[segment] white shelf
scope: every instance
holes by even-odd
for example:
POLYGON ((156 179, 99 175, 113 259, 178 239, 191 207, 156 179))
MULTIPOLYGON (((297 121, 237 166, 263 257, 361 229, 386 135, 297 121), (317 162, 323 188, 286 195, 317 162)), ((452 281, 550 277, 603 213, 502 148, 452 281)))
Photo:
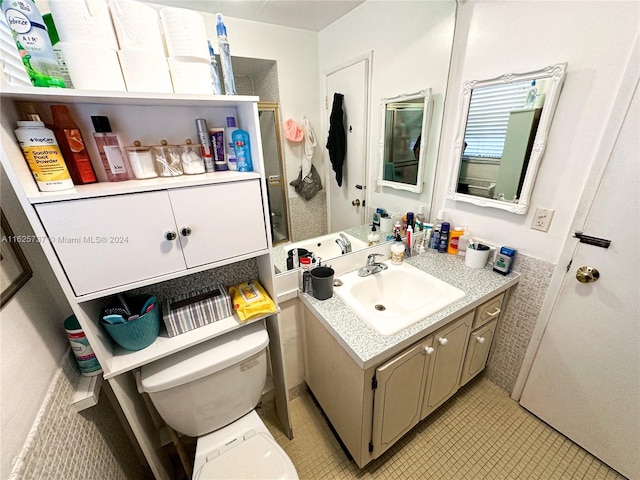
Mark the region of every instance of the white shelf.
POLYGON ((224 171, 192 175, 182 175, 175 177, 160 177, 149 179, 131 180, 119 182, 102 182, 85 185, 78 185, 71 189, 53 192, 43 192, 32 190, 27 195, 31 204, 45 203, 55 201, 70 200, 103 196, 136 193, 173 188, 188 187, 194 186, 260 179, 260 172, 252 172, 224 171))
POLYGON ((119 347, 115 347, 113 356, 108 367, 108 374, 106 367, 104 378, 108 379, 129 371, 177 352, 227 333, 280 312, 279 307, 276 312, 260 316, 244 322, 240 321, 236 314, 227 318, 170 338, 163 328, 159 337, 150 346, 138 351, 128 351, 119 347))
POLYGON ((259 101, 259 96, 227 95, 177 94, 169 93, 165 94, 155 93, 107 91, 28 87, 15 87, 3 86, 0 97, 19 101, 42 102, 58 102, 63 101, 70 104, 78 104, 82 103, 116 105, 163 106, 199 107, 205 102, 220 107, 230 107, 259 101))

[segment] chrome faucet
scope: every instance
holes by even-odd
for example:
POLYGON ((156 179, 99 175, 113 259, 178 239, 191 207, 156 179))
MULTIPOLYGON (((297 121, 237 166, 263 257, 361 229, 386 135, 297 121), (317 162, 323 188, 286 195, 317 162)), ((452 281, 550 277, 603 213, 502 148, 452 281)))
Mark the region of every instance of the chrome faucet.
POLYGON ((339 233, 340 238, 338 238, 334 241, 340 246, 342 255, 343 254, 349 253, 352 251, 352 247, 351 243, 347 237, 343 233, 339 233))
POLYGON ((376 262, 376 257, 384 255, 381 254, 368 254, 366 265, 358 270, 358 276, 364 277, 380 272, 387 269, 389 265, 382 263, 376 262))

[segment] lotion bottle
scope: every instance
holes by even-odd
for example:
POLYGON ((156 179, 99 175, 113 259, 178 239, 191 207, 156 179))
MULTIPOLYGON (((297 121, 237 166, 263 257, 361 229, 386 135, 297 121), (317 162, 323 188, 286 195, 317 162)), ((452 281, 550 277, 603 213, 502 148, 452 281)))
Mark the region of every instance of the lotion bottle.
POLYGON ((368 246, 372 246, 378 244, 379 242, 379 238, 380 238, 375 225, 374 223, 371 230, 367 238, 368 242, 368 246))
POLYGON ((398 265, 403 263, 404 258, 405 246, 399 234, 398 233, 395 240, 392 244, 390 248, 391 252, 391 263, 398 265))

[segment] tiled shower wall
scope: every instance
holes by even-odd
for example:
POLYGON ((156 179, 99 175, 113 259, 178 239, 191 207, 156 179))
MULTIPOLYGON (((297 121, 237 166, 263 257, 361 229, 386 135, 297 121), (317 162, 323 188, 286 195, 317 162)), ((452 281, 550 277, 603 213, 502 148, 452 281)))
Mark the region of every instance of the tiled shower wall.
POLYGON ((98 405, 81 412, 76 412, 71 402, 75 392, 73 386, 81 375, 69 350, 61 362, 60 369, 53 381, 46 398, 21 453, 14 466, 10 480, 27 480, 38 479, 57 480, 80 479, 109 479, 116 480, 141 479, 145 478, 145 471, 113 408, 102 391, 98 405))
POLYGON ((489 380, 507 393, 511 394, 513 390, 529 343, 556 265, 521 254, 517 255, 513 270, 521 274, 518 284, 509 291, 505 310, 501 317, 499 329, 493 345, 485 374, 489 380))

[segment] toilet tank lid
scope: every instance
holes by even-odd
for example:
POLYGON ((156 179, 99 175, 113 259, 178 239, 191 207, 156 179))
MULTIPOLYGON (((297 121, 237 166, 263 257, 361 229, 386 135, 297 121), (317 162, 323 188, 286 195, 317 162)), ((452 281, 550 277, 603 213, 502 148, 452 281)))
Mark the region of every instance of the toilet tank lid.
POLYGON ((141 383, 144 391, 150 393, 158 392, 179 386, 189 382, 194 381, 222 370, 228 367, 241 362, 266 348, 269 342, 268 334, 262 322, 255 322, 205 342, 191 347, 147 365, 141 367, 141 383))

